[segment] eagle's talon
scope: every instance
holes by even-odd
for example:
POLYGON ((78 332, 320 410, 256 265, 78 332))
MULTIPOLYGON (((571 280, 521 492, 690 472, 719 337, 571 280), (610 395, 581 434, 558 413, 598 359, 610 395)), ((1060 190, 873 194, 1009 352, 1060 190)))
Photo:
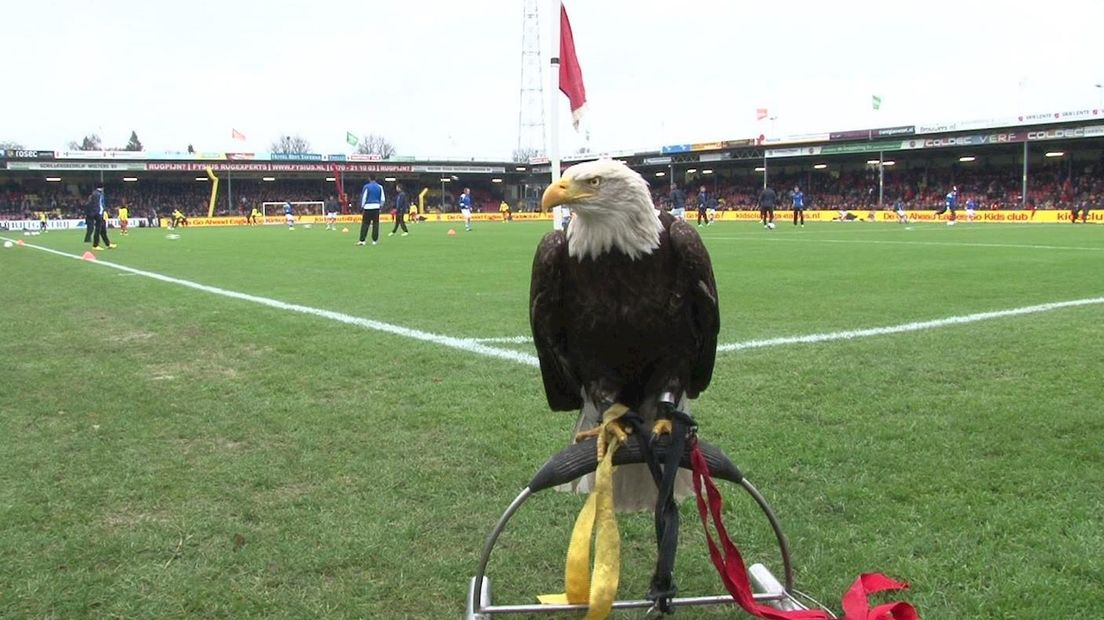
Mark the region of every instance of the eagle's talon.
POLYGON ((611 438, 616 437, 619 443, 626 443, 629 435, 632 431, 631 427, 624 427, 618 421, 613 421, 584 431, 580 431, 575 434, 575 443, 583 441, 592 437, 596 437, 596 442, 597 460, 600 461, 605 457, 611 438))
POLYGON ((671 420, 662 418, 656 420, 653 425, 652 432, 654 436, 658 436, 666 434, 671 434, 673 430, 673 424, 671 420))
POLYGON ((615 422, 608 425, 608 428, 611 433, 616 436, 618 440, 622 443, 626 442, 631 431, 631 428, 622 427, 620 423, 615 422))
POLYGON ((580 431, 575 434, 575 442, 577 443, 583 441, 592 437, 600 436, 601 432, 601 426, 598 426, 585 431, 580 431))

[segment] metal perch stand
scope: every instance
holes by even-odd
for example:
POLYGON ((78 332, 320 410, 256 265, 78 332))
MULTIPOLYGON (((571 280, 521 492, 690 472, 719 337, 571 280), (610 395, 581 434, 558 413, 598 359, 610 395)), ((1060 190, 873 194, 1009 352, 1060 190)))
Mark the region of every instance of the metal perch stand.
MULTIPOLYGON (((494 615, 524 613, 552 613, 588 610, 587 604, 540 604, 494 605, 491 600, 491 586, 486 571, 493 548, 508 522, 526 500, 535 493, 574 480, 595 470, 597 466, 595 438, 568 446, 545 463, 528 484, 505 510, 488 536, 482 551, 477 572, 470 582, 467 599, 466 620, 488 620, 494 615)), ((753 498, 768 520, 777 540, 783 566, 783 580, 782 584, 761 564, 749 566, 749 577, 759 591, 754 596, 757 601, 786 610, 809 609, 794 596, 801 594, 794 590, 792 561, 788 542, 776 515, 764 497, 743 475, 731 460, 718 448, 699 440, 698 444, 707 462, 711 476, 738 484, 753 498)), ((732 596, 724 595, 673 598, 670 602, 671 607, 735 604, 732 596)), ((627 442, 614 455, 614 465, 624 465, 644 462, 644 454, 638 442, 627 442)), ((652 609, 653 600, 614 600, 613 609, 652 609)), ((652 446, 659 460, 664 458, 668 441, 664 436, 652 446)), ((689 452, 683 455, 680 467, 691 469, 689 452)))

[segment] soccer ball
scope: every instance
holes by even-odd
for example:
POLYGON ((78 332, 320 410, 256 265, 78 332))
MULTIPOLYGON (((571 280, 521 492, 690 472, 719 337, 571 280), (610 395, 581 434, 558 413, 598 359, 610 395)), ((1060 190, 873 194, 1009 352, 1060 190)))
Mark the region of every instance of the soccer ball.
POLYGON ((309 229, 311 228, 311 224, 306 224, 303 226, 307 229, 309 229))
POLYGON ((774 228, 775 230, 775 223, 773 222, 769 222, 767 225, 768 228, 773 230, 774 228))
POLYGON ((5 248, 9 248, 13 247, 13 243, 10 241, 5 241, 3 245, 4 245, 5 248))

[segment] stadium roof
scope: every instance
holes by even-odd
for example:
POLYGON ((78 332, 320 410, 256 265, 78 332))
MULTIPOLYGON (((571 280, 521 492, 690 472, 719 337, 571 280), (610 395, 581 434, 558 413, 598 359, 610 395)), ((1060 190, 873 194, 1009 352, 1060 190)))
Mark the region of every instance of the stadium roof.
MULTIPOLYGON (((772 138, 764 136, 690 144, 664 145, 648 151, 613 151, 566 155, 561 160, 568 162, 608 157, 637 159, 642 165, 667 165, 676 157, 680 162, 693 161, 707 162, 737 159, 815 156, 1002 144, 1068 139, 1104 137, 1104 110, 1084 109, 1003 118, 923 125, 910 125, 839 131, 772 138)), ((7 149, 0 152, 6 170, 61 171, 107 171, 202 172, 206 170, 253 173, 310 173, 314 172, 484 174, 498 174, 547 170, 548 158, 534 158, 525 163, 424 160, 412 157, 394 157, 384 160, 374 155, 305 153, 299 154, 232 152, 64 151, 25 149, 7 149)))

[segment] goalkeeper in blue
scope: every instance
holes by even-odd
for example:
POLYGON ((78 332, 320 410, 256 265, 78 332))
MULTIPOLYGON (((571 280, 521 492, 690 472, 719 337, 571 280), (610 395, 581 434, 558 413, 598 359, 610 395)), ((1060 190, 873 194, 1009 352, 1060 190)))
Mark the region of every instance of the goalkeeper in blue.
POLYGON ((289 230, 294 229, 294 211, 293 207, 289 201, 285 201, 283 208, 286 220, 289 230))
POLYGON ((894 208, 898 218, 898 222, 902 224, 908 224, 909 222, 906 210, 905 209, 905 204, 902 198, 898 197, 894 205, 894 208))

